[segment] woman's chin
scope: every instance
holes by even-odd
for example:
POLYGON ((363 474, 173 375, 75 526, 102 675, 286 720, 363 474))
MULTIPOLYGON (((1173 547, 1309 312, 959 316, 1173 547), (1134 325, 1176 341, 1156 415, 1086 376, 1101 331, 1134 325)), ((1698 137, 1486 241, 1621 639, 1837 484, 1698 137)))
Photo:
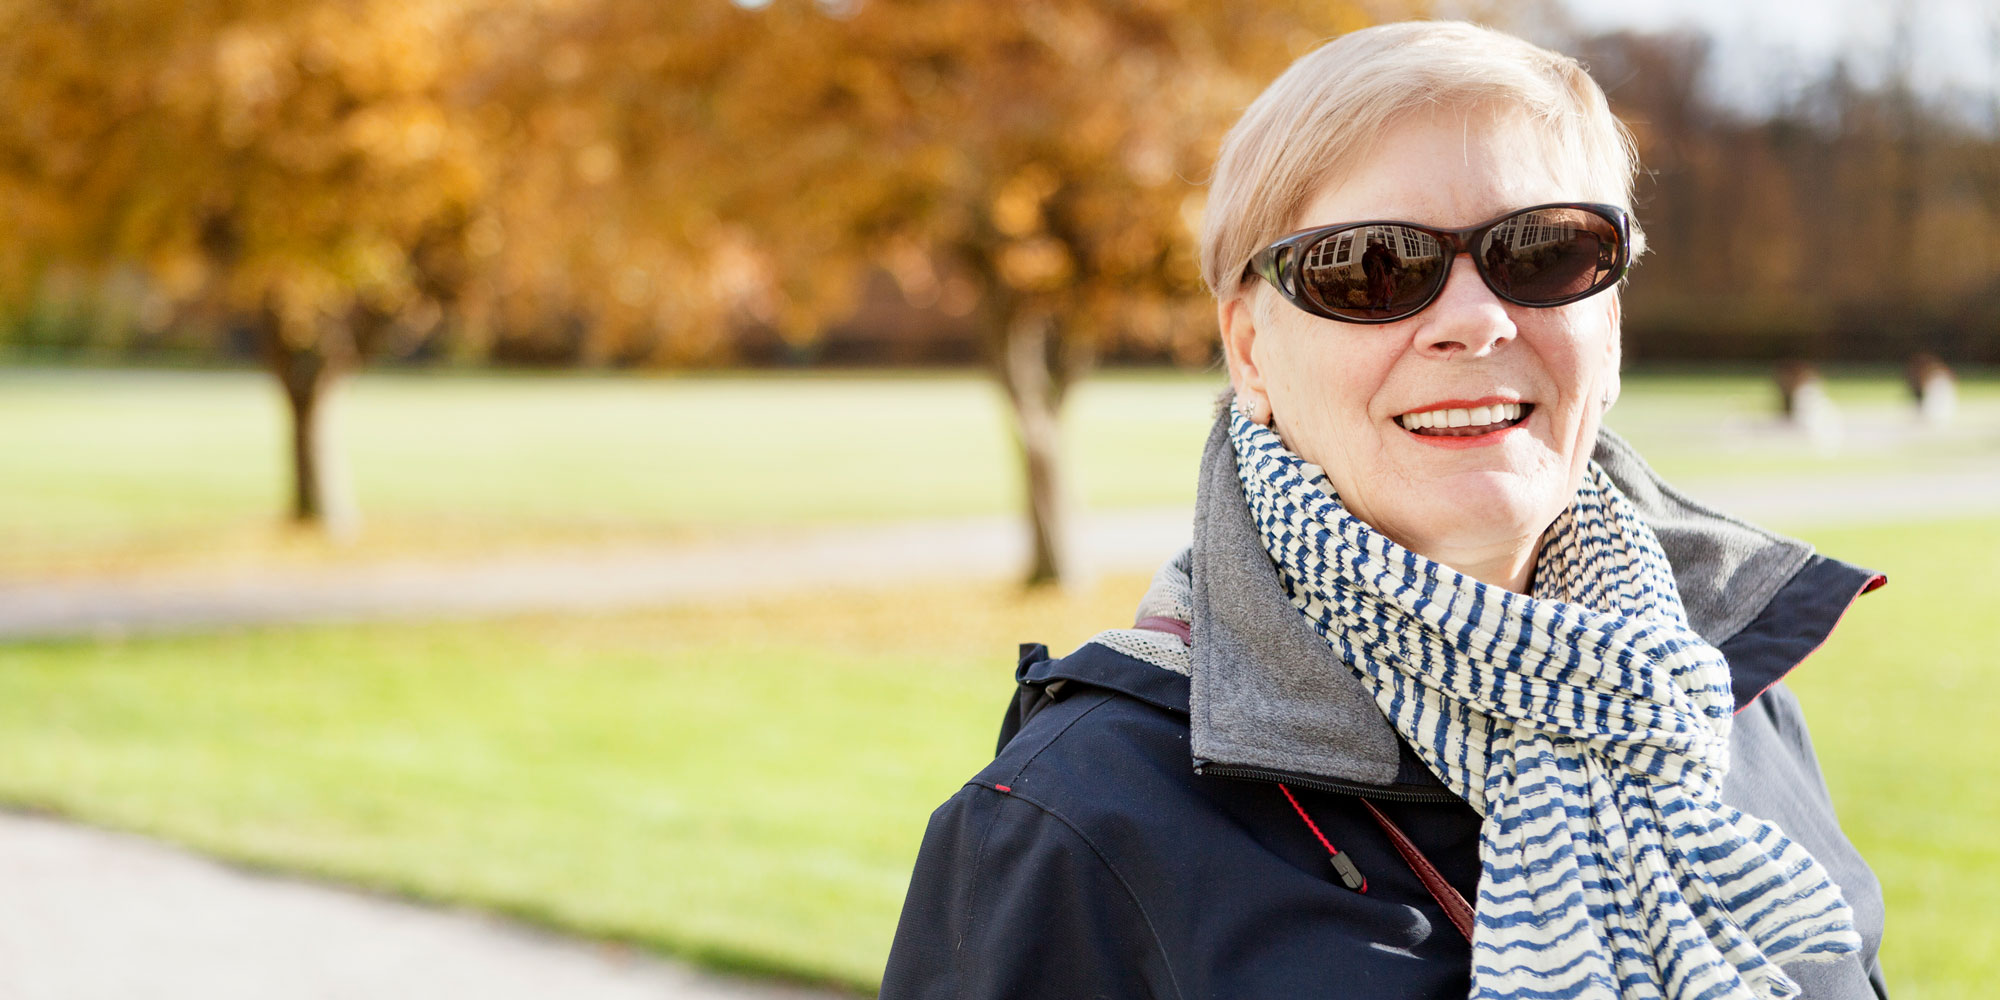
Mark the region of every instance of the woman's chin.
POLYGON ((1405 496, 1385 512, 1388 525, 1375 525, 1406 546, 1425 555, 1435 555, 1428 549, 1467 549, 1533 543, 1567 505, 1572 490, 1557 491, 1544 477, 1503 470, 1472 470, 1449 476, 1434 488, 1405 496))

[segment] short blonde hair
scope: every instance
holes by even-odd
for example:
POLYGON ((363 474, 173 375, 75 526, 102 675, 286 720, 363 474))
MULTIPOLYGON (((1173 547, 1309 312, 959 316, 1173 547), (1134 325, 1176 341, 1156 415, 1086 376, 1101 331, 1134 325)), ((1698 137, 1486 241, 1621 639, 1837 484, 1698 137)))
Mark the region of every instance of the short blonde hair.
MULTIPOLYGON (((1371 27, 1342 36, 1299 58, 1253 102, 1223 140, 1204 213, 1199 249, 1203 279, 1218 300, 1238 294, 1246 264, 1258 250, 1293 230, 1298 215, 1323 186, 1356 167, 1371 152, 1375 138, 1414 111, 1492 107, 1527 116, 1553 162, 1570 162, 1580 169, 1581 199, 1630 207, 1636 155, 1629 131, 1611 113, 1603 92, 1576 60, 1498 31, 1463 22, 1413 21, 1371 27)), ((1633 236, 1635 257, 1644 244, 1635 222, 1633 236)))

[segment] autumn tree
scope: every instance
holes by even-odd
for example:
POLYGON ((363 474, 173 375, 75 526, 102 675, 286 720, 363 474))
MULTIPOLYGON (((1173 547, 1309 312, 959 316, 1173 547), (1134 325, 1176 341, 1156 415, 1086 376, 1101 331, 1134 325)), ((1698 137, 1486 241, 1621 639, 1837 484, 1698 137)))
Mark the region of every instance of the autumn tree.
MULTIPOLYGON (((462 338, 476 347, 506 338, 567 337, 581 363, 678 365, 715 357, 742 322, 784 322, 796 335, 849 300, 841 280, 855 265, 831 257, 787 275, 797 293, 780 303, 772 274, 739 217, 762 196, 796 204, 802 192, 750 183, 750 172, 781 149, 740 146, 715 126, 718 79, 755 52, 779 44, 756 11, 721 0, 658 4, 585 1, 515 9, 503 34, 514 43, 490 49, 471 103, 489 163, 489 188, 467 225, 467 266, 456 304, 462 338)), ((803 221, 789 236, 808 236, 803 221)))
POLYGON ((351 513, 329 473, 323 401, 338 378, 383 344, 431 331, 453 310, 468 233, 491 173, 463 90, 479 81, 477 62, 493 44, 493 15, 479 3, 256 0, 211 4, 104 0, 74 3, 30 2, 0 7, 0 207, 9 234, 0 261, 0 295, 20 306, 52 277, 135 269, 145 277, 145 295, 175 321, 252 332, 291 412, 295 518, 341 528, 351 513))
POLYGON ((1057 580, 1066 568, 1064 493, 1058 459, 1059 413, 1067 391, 1103 344, 1137 339, 1206 359, 1214 339, 1212 308, 1201 291, 1192 243, 1204 182, 1223 130, 1285 63, 1327 37, 1368 23, 1360 3, 1207 4, 1190 0, 1017 0, 851 0, 841 3, 781 0, 750 10, 719 0, 668 5, 582 4, 551 30, 550 65, 563 82, 579 149, 594 149, 626 192, 621 201, 651 207, 624 217, 615 241, 664 231, 687 245, 737 253, 735 297, 790 338, 808 339, 848 306, 867 268, 886 268, 915 304, 952 293, 972 300, 988 368, 1005 394, 1024 463, 1033 540, 1032 581, 1057 580))

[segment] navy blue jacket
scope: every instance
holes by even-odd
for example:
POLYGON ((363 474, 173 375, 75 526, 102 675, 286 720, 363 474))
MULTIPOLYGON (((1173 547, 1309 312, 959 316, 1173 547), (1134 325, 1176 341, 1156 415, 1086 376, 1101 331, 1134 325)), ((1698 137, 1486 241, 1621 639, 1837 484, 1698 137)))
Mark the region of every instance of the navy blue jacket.
MULTIPOLYGON (((1087 998, 1465 997, 1470 987, 1470 947, 1361 803, 1363 796, 1386 813, 1461 893, 1476 899, 1480 816, 1436 780, 1406 744, 1394 743, 1385 770, 1364 781, 1325 765, 1288 768, 1209 757, 1193 734, 1208 706, 1190 715, 1191 677, 1094 642, 1058 659, 1040 645, 1024 646, 996 758, 931 816, 881 987, 884 1000, 1087 998), (1315 825, 1367 878, 1365 892, 1343 886, 1319 841, 1280 789, 1288 784, 1315 825)), ((1797 702, 1779 679, 1821 643, 1851 601, 1881 578, 1838 561, 1808 554, 1784 566, 1768 593, 1712 639, 1729 660, 1738 701, 1724 801, 1776 823, 1825 865, 1854 910, 1864 952, 1835 963, 1787 966, 1811 999, 1859 1000, 1887 996, 1875 957, 1885 922, 1879 885, 1839 829, 1797 702)), ((1203 524, 1198 514, 1193 569, 1197 586, 1225 575, 1202 564, 1208 556, 1247 564, 1238 525, 1203 524)), ((1192 641, 1226 649, 1232 610, 1198 601, 1192 641)), ((1656 526, 1671 555, 1708 559, 1688 538, 1714 540, 1706 528, 1682 538, 1664 513, 1656 526)), ((1700 589, 1690 572, 1683 589, 1700 589)))

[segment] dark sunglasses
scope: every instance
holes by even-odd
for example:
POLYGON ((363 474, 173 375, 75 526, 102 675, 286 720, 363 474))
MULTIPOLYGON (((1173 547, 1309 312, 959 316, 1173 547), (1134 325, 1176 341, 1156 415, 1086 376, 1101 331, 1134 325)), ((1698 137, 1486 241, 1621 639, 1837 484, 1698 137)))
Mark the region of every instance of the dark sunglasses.
POLYGON ((1315 316, 1351 323, 1378 324, 1402 320, 1428 307, 1442 291, 1457 254, 1470 254, 1478 274, 1497 297, 1526 307, 1549 308, 1577 301, 1610 287, 1622 278, 1630 264, 1629 216, 1621 207, 1591 203, 1556 203, 1520 209, 1484 223, 1460 229, 1443 229, 1396 221, 1348 223, 1312 229, 1286 236, 1254 255, 1244 274, 1261 276, 1295 306, 1315 316))

